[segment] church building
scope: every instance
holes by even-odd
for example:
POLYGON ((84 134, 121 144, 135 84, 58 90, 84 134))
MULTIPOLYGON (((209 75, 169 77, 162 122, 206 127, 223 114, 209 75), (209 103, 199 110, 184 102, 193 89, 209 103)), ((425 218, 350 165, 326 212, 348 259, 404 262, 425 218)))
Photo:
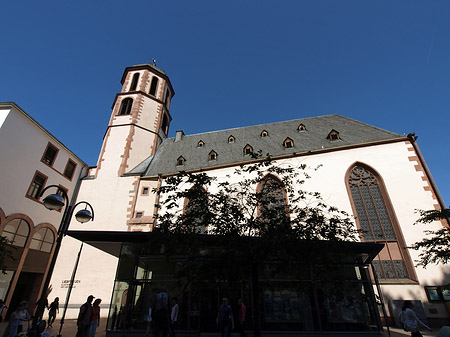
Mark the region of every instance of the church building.
MULTIPOLYGON (((333 299, 309 294, 291 283, 285 284, 280 279, 261 284, 257 300, 264 305, 259 318, 263 331, 354 331, 363 335, 379 333, 384 321, 393 318, 401 300, 416 300, 425 319, 438 321, 450 317, 445 304, 450 295, 444 287, 449 283, 450 268, 444 265, 431 265, 426 269, 414 266, 420 252, 407 248, 424 237, 424 228, 414 224, 418 217, 416 209, 443 209, 445 205, 418 147, 414 134, 401 135, 339 115, 328 115, 189 135, 179 130, 173 138, 167 137, 172 117, 170 106, 175 93, 167 74, 154 64, 140 64, 125 68, 121 81, 123 90, 116 94, 97 164, 82 178, 77 201, 88 201, 95 210, 95 220, 82 225, 72 222, 68 236, 64 239, 51 282, 54 296, 64 299, 80 246, 84 242, 66 317, 76 317, 77 310, 89 294, 102 299, 102 312, 108 315, 108 335, 130 330, 145 330, 153 291, 165 288, 171 297, 178 297, 180 308, 178 328, 182 331, 214 331, 219 298, 226 294, 234 307, 239 297, 250 303, 247 283, 239 289, 205 289, 204 295, 195 295, 180 287, 168 262, 160 257, 149 255, 146 251, 147 237, 157 225, 159 196, 152 191, 164 184, 166 178, 181 172, 204 172, 223 180, 237 167, 255 162, 252 152, 268 153, 277 162, 297 166, 322 167, 313 173, 306 187, 319 192, 332 205, 354 216, 355 228, 361 229, 360 242, 355 244, 354 266, 347 280, 355 283, 353 297, 366 299, 351 306, 333 299), (376 295, 381 296, 383 309, 377 302, 376 295)), ((432 224, 427 230, 450 225, 444 221, 432 224)))

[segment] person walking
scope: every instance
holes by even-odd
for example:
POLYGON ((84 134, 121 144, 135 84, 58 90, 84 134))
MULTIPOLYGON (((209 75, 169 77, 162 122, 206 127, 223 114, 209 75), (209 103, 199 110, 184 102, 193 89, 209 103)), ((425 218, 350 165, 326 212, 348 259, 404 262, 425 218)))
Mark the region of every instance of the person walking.
POLYGON ((175 297, 173 297, 171 301, 172 303, 171 313, 170 318, 171 319, 169 329, 169 333, 170 337, 175 337, 175 334, 174 329, 176 328, 178 316, 179 306, 178 308, 177 298, 175 297))
POLYGON ((169 329, 169 298, 168 294, 164 288, 160 292, 156 294, 155 304, 153 314, 152 312, 153 318, 154 337, 167 337, 169 329))
POLYGON ((87 301, 80 307, 79 314, 77 320, 77 332, 76 337, 88 337, 89 333, 90 325, 92 317, 92 302, 94 298, 95 297, 91 295, 87 297, 87 301))
POLYGON ((234 329, 234 322, 233 318, 232 309, 230 305, 229 304, 228 298, 224 297, 218 311, 218 315, 216 321, 219 326, 219 328, 221 332, 221 337, 230 337, 231 335, 231 330, 234 329))
POLYGON ((241 337, 247 337, 247 336, 244 330, 244 326, 246 319, 246 307, 242 300, 242 299, 239 298, 238 301, 239 310, 238 321, 237 327, 241 337))
POLYGON ((101 299, 96 299, 93 304, 92 311, 92 315, 91 322, 90 326, 89 337, 94 337, 96 333, 96 330, 99 325, 100 321, 100 307, 101 299))
POLYGON ((423 337, 419 330, 418 325, 421 325, 430 331, 433 330, 428 326, 418 319, 416 315, 412 309, 414 307, 412 302, 406 299, 403 303, 402 310, 400 314, 400 321, 402 322, 404 330, 411 332, 411 337, 423 337))
POLYGON ((52 327, 52 325, 55 320, 57 313, 59 313, 59 297, 56 297, 49 307, 49 312, 48 327, 52 327))

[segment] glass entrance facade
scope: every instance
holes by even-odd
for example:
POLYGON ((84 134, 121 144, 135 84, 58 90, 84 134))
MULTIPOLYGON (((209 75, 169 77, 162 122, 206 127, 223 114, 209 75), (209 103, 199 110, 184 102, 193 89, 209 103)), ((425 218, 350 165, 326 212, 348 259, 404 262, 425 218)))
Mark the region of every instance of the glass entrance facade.
POLYGON ((381 325, 378 311, 374 298, 373 288, 369 271, 370 261, 362 262, 361 254, 357 253, 345 260, 358 262, 345 263, 338 267, 339 271, 329 273, 330 279, 322 284, 340 285, 336 295, 320 286, 309 278, 289 268, 283 268, 275 261, 264 264, 259 272, 257 292, 252 292, 252 283, 247 279, 219 280, 213 284, 196 280, 197 287, 192 287, 192 281, 187 277, 180 277, 178 272, 186 260, 183 256, 147 255, 146 243, 123 243, 121 251, 110 309, 107 328, 110 333, 131 330, 145 331, 151 325, 150 318, 157 294, 163 292, 167 293, 170 298, 176 298, 179 308, 177 330, 211 332, 219 330, 216 324, 217 312, 223 297, 229 298, 236 321, 238 313, 238 299, 242 299, 247 308, 246 330, 253 330, 254 315, 258 316, 262 331, 380 331, 381 325), (273 272, 276 268, 280 272, 273 272))

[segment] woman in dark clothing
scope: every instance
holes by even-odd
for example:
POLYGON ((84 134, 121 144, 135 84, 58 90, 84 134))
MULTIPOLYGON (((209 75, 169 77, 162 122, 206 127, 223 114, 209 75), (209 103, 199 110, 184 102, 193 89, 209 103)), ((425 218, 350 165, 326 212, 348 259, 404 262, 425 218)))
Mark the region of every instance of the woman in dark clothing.
POLYGON ((57 313, 59 313, 59 297, 56 297, 54 301, 50 304, 49 309, 49 313, 48 326, 51 327, 52 327, 52 325, 55 320, 57 313))

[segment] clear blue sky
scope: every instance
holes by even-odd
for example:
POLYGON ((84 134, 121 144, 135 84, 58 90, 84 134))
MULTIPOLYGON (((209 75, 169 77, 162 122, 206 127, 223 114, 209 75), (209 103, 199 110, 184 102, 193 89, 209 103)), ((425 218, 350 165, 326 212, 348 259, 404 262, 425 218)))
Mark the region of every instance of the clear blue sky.
POLYGON ((90 165, 95 165, 109 117, 114 96, 121 89, 120 80, 126 66, 149 62, 154 58, 170 77, 176 93, 171 108, 172 117, 171 136, 179 128, 188 134, 328 114, 339 114, 401 134, 415 132, 421 149, 447 205, 450 200, 450 132, 450 0, 376 0, 248 1, 244 0, 206 1, 132 1, 70 1, 1 1, 0 100, 14 101, 90 165))

